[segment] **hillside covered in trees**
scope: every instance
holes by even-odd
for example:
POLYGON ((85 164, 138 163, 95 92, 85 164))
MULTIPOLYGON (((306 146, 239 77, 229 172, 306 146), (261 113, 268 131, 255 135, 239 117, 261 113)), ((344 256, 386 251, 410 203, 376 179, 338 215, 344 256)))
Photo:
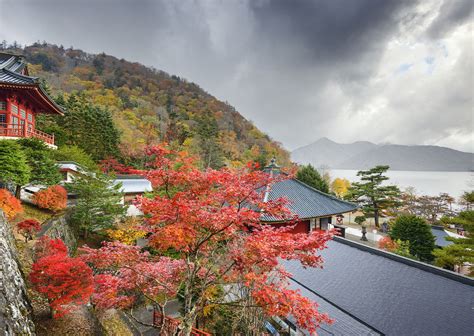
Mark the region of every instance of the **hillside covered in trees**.
POLYGON ((195 84, 173 75, 135 63, 104 54, 93 55, 76 49, 42 43, 36 43, 30 46, 8 45, 4 42, 0 47, 5 52, 24 55, 29 64, 30 75, 37 76, 47 83, 52 96, 67 110, 65 117, 61 117, 39 120, 39 128, 49 133, 55 133, 57 145, 78 145, 97 161, 113 155, 128 163, 139 165, 144 163, 143 151, 146 146, 165 141, 200 157, 202 167, 241 166, 250 161, 256 161, 264 166, 274 155, 283 166, 289 164, 289 155, 281 146, 258 129, 228 104, 218 100, 195 84))

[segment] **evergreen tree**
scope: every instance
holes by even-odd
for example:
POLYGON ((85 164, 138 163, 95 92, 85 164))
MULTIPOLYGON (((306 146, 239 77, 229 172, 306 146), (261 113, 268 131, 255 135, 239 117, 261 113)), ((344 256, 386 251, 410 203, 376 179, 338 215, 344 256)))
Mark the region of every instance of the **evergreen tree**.
POLYGON ((463 227, 466 233, 464 238, 456 238, 450 237, 447 239, 455 243, 444 248, 435 250, 433 254, 436 256, 435 265, 452 270, 454 270, 454 266, 461 266, 465 263, 470 264, 470 276, 474 276, 474 211, 463 211, 458 216, 452 217, 444 217, 441 221, 445 224, 455 224, 463 227))
POLYGON ((112 179, 107 175, 99 173, 90 176, 78 176, 68 187, 71 192, 77 196, 77 203, 73 209, 71 217, 72 222, 83 234, 86 239, 90 232, 99 233, 112 227, 115 221, 125 214, 125 208, 121 203, 123 194, 120 192, 121 184, 113 184, 112 179))
POLYGON ((329 193, 329 187, 328 183, 324 180, 316 169, 310 164, 300 167, 297 173, 296 178, 312 187, 325 193, 329 193))
POLYGON ((218 142, 218 127, 217 122, 215 118, 210 112, 206 112, 205 114, 198 119, 197 132, 199 140, 200 150, 200 154, 203 164, 204 168, 210 168, 217 169, 223 167, 223 154, 218 142))
POLYGON ((383 182, 389 179, 385 174, 389 168, 389 166, 377 166, 366 171, 359 171, 356 175, 360 177, 361 182, 354 182, 350 188, 346 197, 351 200, 358 202, 361 206, 366 217, 373 217, 376 227, 379 227, 379 218, 381 210, 385 210, 398 205, 398 199, 400 195, 400 192, 397 186, 391 185, 382 185, 383 182))
POLYGON ((56 99, 58 103, 64 105, 66 112, 64 116, 46 116, 38 118, 38 126, 46 132, 55 134, 56 143, 58 146, 69 145, 75 145, 81 148, 87 153, 91 155, 93 159, 98 160, 113 156, 117 156, 119 152, 118 146, 120 141, 120 134, 115 126, 109 111, 89 103, 84 95, 71 94, 67 99, 61 96, 56 99))
POLYGON ((414 215, 400 215, 395 221, 389 235, 394 240, 400 240, 404 242, 409 242, 409 248, 410 254, 416 257, 422 261, 426 261, 429 262, 433 260, 432 252, 435 247, 435 238, 432 233, 430 227, 425 220, 414 215))
POLYGON ((61 146, 57 150, 53 152, 54 157, 56 161, 71 161, 75 162, 91 171, 98 171, 98 166, 94 161, 89 154, 88 154, 82 149, 77 146, 74 145, 70 146, 61 146))
POLYGON ((26 156, 20 145, 14 140, 0 140, 0 182, 7 184, 14 184, 16 189, 15 191, 15 195, 18 199, 20 196, 21 186, 26 184, 29 182, 31 175, 31 170, 27 162, 26 156))
POLYGON ((46 186, 51 186, 59 183, 62 178, 57 165, 53 157, 52 150, 45 145, 43 141, 33 138, 24 138, 19 140, 20 145, 23 147, 23 150, 26 155, 27 161, 31 171, 31 178, 29 182, 46 186))
POLYGON ((470 190, 472 191, 465 191, 461 197, 459 203, 463 205, 464 206, 466 211, 470 211, 474 202, 474 191, 470 190))

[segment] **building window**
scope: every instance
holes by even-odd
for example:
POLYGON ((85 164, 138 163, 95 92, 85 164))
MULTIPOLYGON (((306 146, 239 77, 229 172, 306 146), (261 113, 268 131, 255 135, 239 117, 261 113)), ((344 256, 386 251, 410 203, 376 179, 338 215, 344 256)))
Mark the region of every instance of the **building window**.
POLYGON ((28 131, 31 132, 33 131, 33 124, 29 123, 28 124, 28 131))
POLYGON ((0 114, 0 124, 5 123, 6 123, 6 114, 0 114))
POLYGON ((18 114, 18 106, 13 104, 12 103, 11 108, 12 113, 17 114, 18 114))
POLYGON ((6 110, 6 102, 4 101, 0 101, 0 110, 6 110))
POLYGON ((27 118, 29 122, 33 122, 33 115, 30 113, 28 113, 28 118, 27 118))
POLYGON ((19 125, 19 121, 18 117, 12 116, 12 123, 15 127, 15 125, 17 126, 19 125))
POLYGON ((24 109, 20 109, 20 117, 24 119, 25 117, 26 119, 26 111, 24 109))

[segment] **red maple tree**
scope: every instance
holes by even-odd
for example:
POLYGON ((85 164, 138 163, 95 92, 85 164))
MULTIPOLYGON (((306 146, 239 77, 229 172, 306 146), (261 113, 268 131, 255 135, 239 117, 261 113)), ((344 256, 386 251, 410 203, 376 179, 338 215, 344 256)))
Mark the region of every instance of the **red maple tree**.
POLYGON ((68 251, 67 247, 61 239, 53 239, 48 236, 43 236, 37 240, 35 244, 35 249, 34 253, 37 260, 44 257, 51 255, 60 254, 67 255, 68 251))
POLYGON ((33 196, 33 201, 38 207, 50 210, 56 212, 63 210, 67 207, 67 192, 65 188, 59 185, 55 185, 43 190, 41 190, 33 196))
POLYGON ((93 292, 93 280, 92 271, 83 261, 78 258, 71 258, 65 253, 63 248, 64 244, 57 244, 57 240, 44 240, 41 244, 46 245, 50 244, 52 246, 43 247, 43 255, 33 264, 30 276, 31 281, 35 289, 46 297, 50 306, 52 317, 60 317, 67 313, 88 302, 93 292))
POLYGON ((5 214, 8 220, 14 219, 17 214, 22 212, 23 210, 20 200, 13 196, 8 190, 4 189, 0 189, 0 208, 5 214))
MULTIPOLYGON (((331 323, 330 317, 317 311, 317 304, 304 297, 299 291, 289 288, 289 273, 279 264, 279 259, 298 260, 306 267, 321 267, 322 259, 317 253, 332 236, 332 232, 317 231, 307 234, 290 234, 292 227, 278 228, 262 224, 260 220, 263 213, 286 221, 297 220, 285 207, 286 200, 264 201, 264 194, 267 187, 276 181, 265 172, 254 170, 211 170, 201 171, 195 168, 186 153, 174 151, 160 145, 147 150, 150 170, 140 172, 152 182, 155 196, 151 198, 139 198, 138 203, 146 218, 144 228, 150 233, 149 246, 155 253, 143 252, 140 248, 117 243, 107 243, 100 249, 82 248, 82 258, 101 274, 95 277, 96 290, 93 299, 98 307, 132 307, 142 296, 151 301, 161 314, 165 315, 165 305, 168 300, 177 297, 181 300, 183 311, 178 333, 182 335, 190 335, 193 325, 200 314, 219 305, 232 305, 233 309, 245 309, 256 307, 267 316, 294 317, 299 326, 314 334, 321 323, 331 323), (174 259, 165 256, 172 255, 174 259)), ((286 178, 282 173, 277 179, 286 178)))
POLYGON ((19 233, 25 238, 25 242, 28 242, 29 239, 32 239, 33 235, 37 233, 41 228, 41 223, 35 219, 27 219, 17 223, 16 226, 19 233))

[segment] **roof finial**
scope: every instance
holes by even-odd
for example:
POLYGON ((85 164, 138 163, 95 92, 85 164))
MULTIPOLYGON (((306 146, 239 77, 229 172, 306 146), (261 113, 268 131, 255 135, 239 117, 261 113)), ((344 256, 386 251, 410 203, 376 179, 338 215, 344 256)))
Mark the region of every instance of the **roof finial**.
POLYGON ((269 166, 268 164, 265 168, 264 166, 264 171, 272 173, 274 172, 278 172, 280 170, 280 166, 276 163, 276 159, 274 156, 270 161, 269 166))

